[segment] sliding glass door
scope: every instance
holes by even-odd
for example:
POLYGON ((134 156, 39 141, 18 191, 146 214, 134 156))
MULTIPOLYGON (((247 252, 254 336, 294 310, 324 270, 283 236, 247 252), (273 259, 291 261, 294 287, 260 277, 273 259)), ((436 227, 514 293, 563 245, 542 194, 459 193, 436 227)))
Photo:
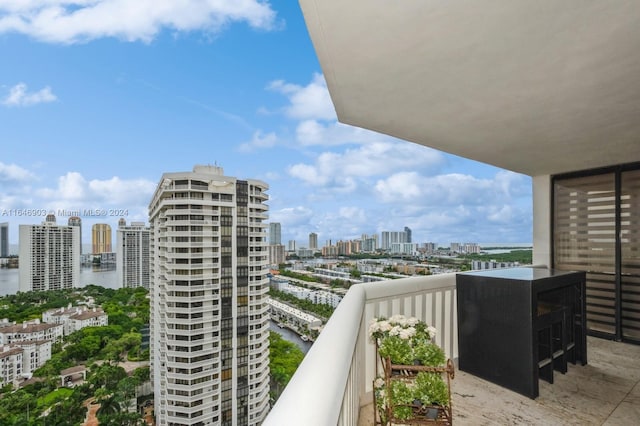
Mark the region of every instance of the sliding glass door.
POLYGON ((554 177, 553 232, 554 268, 566 270, 581 270, 587 272, 587 327, 592 334, 640 343, 640 171, 637 165, 616 168, 602 172, 586 173, 579 175, 554 177))

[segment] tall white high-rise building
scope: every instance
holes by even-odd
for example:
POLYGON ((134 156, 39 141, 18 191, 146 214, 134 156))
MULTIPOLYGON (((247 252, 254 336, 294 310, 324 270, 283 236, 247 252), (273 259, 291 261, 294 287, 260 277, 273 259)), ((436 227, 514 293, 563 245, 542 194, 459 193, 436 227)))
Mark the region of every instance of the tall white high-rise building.
POLYGON ((269 315, 267 302, 268 270, 266 231, 268 184, 255 180, 242 180, 224 175, 221 166, 195 166, 192 172, 164 173, 149 206, 152 240, 151 249, 151 366, 154 389, 156 421, 160 425, 219 425, 226 426, 259 425, 264 419, 269 409, 269 315))
POLYGON ((150 228, 143 222, 133 222, 127 226, 125 219, 120 219, 116 233, 116 272, 120 287, 143 287, 149 290, 150 274, 150 228))
POLYGON ((80 243, 79 230, 78 226, 57 225, 55 216, 50 214, 41 225, 19 225, 19 287, 21 292, 66 289, 72 288, 79 284, 80 264, 80 243))

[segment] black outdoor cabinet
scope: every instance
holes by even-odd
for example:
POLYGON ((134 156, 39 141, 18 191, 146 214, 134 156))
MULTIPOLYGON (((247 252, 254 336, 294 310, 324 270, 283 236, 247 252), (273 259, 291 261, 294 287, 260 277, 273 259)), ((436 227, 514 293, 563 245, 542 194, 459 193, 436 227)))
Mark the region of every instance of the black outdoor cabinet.
POLYGON ((532 398, 538 397, 538 334, 536 328, 537 302, 543 301, 566 307, 569 345, 573 360, 586 364, 587 360, 585 304, 585 273, 555 270, 544 268, 521 267, 487 270, 456 274, 458 325, 459 369, 532 398))

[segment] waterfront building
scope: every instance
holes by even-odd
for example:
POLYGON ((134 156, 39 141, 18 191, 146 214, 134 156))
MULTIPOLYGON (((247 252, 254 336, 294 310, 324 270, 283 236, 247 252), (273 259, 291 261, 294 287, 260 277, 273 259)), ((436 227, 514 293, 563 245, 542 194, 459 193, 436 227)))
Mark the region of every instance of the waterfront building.
POLYGON ((267 184, 257 180, 242 180, 224 175, 221 166, 195 166, 192 172, 164 173, 149 205, 151 236, 151 312, 150 337, 151 365, 156 422, 162 425, 218 425, 227 426, 258 425, 262 423, 269 409, 269 353, 268 260, 266 234, 267 204, 267 184))
POLYGON ((143 287, 149 290, 150 276, 150 227, 146 226, 144 222, 132 222, 128 227, 124 219, 120 219, 116 233, 116 271, 120 287, 143 287))
POLYGON ((112 232, 110 224, 101 223, 97 223, 92 226, 92 254, 98 254, 108 252, 112 252, 112 232))
POLYGON ((5 223, 0 223, 0 258, 5 258, 9 256, 9 226, 8 222, 3 222, 5 223))
POLYGON ((72 288, 79 283, 80 265, 80 247, 79 230, 78 226, 57 225, 55 215, 47 215, 46 221, 39 225, 19 225, 19 284, 20 292, 67 289, 72 288))
POLYGON ((70 216, 68 220, 68 226, 74 226, 78 227, 78 236, 80 247, 80 253, 82 256, 82 221, 80 217, 76 216, 70 216))

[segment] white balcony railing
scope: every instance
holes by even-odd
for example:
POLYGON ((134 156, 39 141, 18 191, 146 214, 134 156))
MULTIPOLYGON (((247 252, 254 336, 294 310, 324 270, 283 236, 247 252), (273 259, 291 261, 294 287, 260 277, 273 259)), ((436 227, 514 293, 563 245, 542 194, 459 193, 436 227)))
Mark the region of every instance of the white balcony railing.
POLYGON ((368 329, 371 319, 382 316, 387 317, 398 314, 416 317, 437 328, 436 340, 449 358, 458 358, 455 280, 455 273, 420 277, 353 285, 315 342, 264 422, 265 426, 303 425, 314 426, 338 425, 357 426, 360 406, 371 403, 372 383, 375 377, 375 349, 368 337, 368 329))

